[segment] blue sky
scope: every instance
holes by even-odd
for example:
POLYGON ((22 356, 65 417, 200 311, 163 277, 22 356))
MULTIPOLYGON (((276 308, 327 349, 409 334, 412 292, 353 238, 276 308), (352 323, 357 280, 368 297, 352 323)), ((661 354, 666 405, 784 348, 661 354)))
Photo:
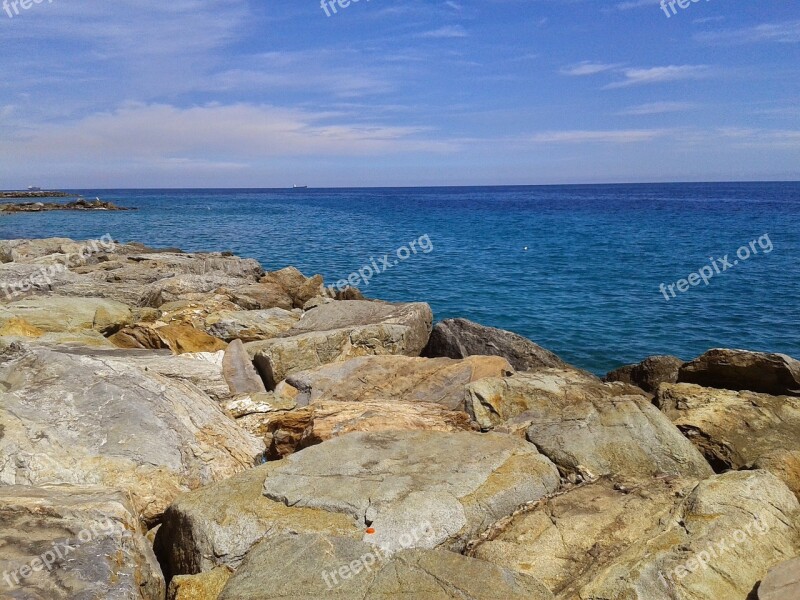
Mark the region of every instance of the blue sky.
POLYGON ((327 16, 317 0, 113 0, 22 0, 32 5, 0 12, 0 189, 32 185, 63 187, 284 187, 295 183, 319 186, 452 185, 800 179, 800 7, 795 0, 701 0, 667 18, 656 0, 404 0, 362 0, 327 16))

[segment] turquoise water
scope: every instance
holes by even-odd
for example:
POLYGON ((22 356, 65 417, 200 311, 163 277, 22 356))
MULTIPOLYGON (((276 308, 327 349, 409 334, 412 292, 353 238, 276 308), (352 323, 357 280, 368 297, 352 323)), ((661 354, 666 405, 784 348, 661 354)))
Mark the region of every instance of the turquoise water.
POLYGON ((87 240, 110 233, 115 239, 194 251, 227 250, 259 260, 268 270, 293 264, 307 273, 322 273, 331 284, 375 261, 380 271, 385 253, 398 262, 362 288, 368 296, 396 301, 422 300, 431 303, 437 319, 459 316, 521 333, 552 350, 569 362, 598 373, 661 352, 689 359, 716 346, 783 352, 800 358, 800 183, 735 183, 477 188, 290 190, 81 190, 81 194, 139 208, 138 212, 21 214, 0 217, 0 238, 61 236, 87 240), (666 300, 658 286, 673 284, 728 254, 732 267, 709 280, 666 300), (758 253, 734 266, 737 250, 753 241, 758 253), (400 262, 396 250, 416 240, 418 251, 400 262), (768 234, 772 251, 768 253, 756 241, 768 234))

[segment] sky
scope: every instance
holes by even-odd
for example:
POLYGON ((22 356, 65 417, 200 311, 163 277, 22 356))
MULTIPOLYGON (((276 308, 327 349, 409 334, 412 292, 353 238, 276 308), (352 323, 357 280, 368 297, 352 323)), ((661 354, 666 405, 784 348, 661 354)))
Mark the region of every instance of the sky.
POLYGON ((59 0, 7 0, 0 15, 0 190, 36 185, 54 188, 218 187, 496 185, 688 181, 800 180, 800 5, 794 0, 702 0, 661 8, 658 0, 368 0, 320 5, 319 0, 59 0))

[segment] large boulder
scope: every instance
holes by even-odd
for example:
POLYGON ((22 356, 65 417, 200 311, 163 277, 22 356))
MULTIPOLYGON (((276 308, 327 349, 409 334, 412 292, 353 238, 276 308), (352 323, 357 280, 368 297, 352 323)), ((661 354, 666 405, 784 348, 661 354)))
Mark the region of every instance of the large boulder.
POLYGON ((56 483, 101 484, 120 489, 130 494, 136 508, 147 523, 156 521, 168 504, 181 493, 232 475, 252 466, 264 449, 263 443, 246 433, 224 414, 215 402, 195 386, 131 366, 119 360, 65 353, 38 347, 19 351, 14 358, 0 363, 0 421, 0 484, 39 485, 56 483))
POLYGON ((546 369, 537 372, 519 373, 511 377, 483 379, 468 386, 468 405, 476 421, 485 428, 503 424, 502 431, 521 432, 566 475, 589 477, 611 474, 650 476, 663 473, 704 478, 714 473, 698 451, 638 388, 618 383, 603 383, 590 376, 572 370, 546 369))
POLYGON ((205 320, 205 329, 209 334, 229 342, 238 339, 247 342, 270 339, 292 328, 300 318, 299 314, 279 308, 251 311, 222 311, 211 314, 205 320))
POLYGON ((512 373, 513 369, 505 359, 499 357, 475 356, 460 361, 444 358, 436 359, 402 356, 366 356, 326 365, 290 375, 286 381, 301 392, 297 399, 300 406, 324 400, 357 402, 367 400, 384 400, 402 402, 426 402, 440 404, 452 410, 465 410, 466 385, 486 377, 502 377, 512 373))
POLYGON ((83 330, 94 330, 104 334, 111 334, 133 322, 133 314, 127 305, 111 300, 96 298, 80 298, 53 296, 16 301, 0 307, 0 325, 17 317, 46 332, 73 332, 83 330))
POLYGON ((354 402, 334 401, 321 401, 297 410, 281 411, 272 410, 245 416, 237 421, 250 432, 264 438, 267 446, 267 456, 272 459, 281 458, 302 449, 342 435, 355 432, 404 431, 471 431, 472 427, 469 416, 464 412, 451 410, 439 404, 420 402, 406 402, 366 400, 354 402))
POLYGON ((255 364, 270 389, 289 375, 325 364, 342 361, 359 356, 392 354, 418 357, 427 342, 432 322, 432 314, 429 305, 421 303, 398 304, 364 301, 339 301, 322 305, 304 314, 295 326, 280 337, 262 342, 253 342, 248 345, 248 350, 255 360, 255 364))
POLYGON ((713 349, 681 368, 678 381, 682 383, 692 383, 706 387, 734 390, 745 390, 775 395, 787 395, 800 396, 800 362, 787 355, 725 349, 713 349))
POLYGON ((475 355, 486 355, 499 356, 507 359, 516 370, 523 371, 552 367, 563 368, 569 366, 553 353, 542 348, 530 340, 512 332, 490 327, 483 326, 465 319, 449 319, 436 324, 432 331, 428 344, 423 353, 424 356, 432 358, 441 357, 460 359, 475 355))
POLYGON ((165 581, 149 543, 142 533, 136 514, 125 494, 102 487, 46 486, 38 487, 0 486, 0 571, 4 574, 0 586, 0 595, 4 598, 63 600, 98 598, 114 600, 160 600, 165 595, 165 581))
POLYGON ((621 484, 605 480, 573 489, 514 517, 473 545, 470 554, 503 567, 540 578, 560 599, 589 598, 635 598, 641 600, 684 599, 711 600, 747 598, 771 567, 796 555, 800 549, 800 504, 780 480, 764 471, 731 472, 694 484, 689 481, 664 478, 621 484))
POLYGON ((701 387, 693 384, 662 385, 656 397, 656 404, 698 448, 717 471, 763 468, 769 470, 784 481, 800 498, 800 398, 788 396, 774 396, 744 391, 740 392, 701 387))
POLYGON ((616 381, 635 385, 650 393, 655 393, 660 383, 677 383, 679 371, 685 361, 673 356, 652 356, 637 364, 625 366, 610 372, 604 377, 604 381, 609 382, 616 381))
POLYGON ((457 599, 490 600, 552 600, 552 593, 535 578, 507 570, 488 563, 443 550, 409 550, 394 554, 386 554, 365 543, 346 538, 317 535, 285 535, 263 542, 253 550, 237 573, 230 578, 218 600, 274 600, 292 598, 325 598, 373 600, 391 600, 397 598, 436 600, 457 599))
POLYGON ((308 278, 294 267, 288 267, 278 271, 267 273, 260 279, 261 283, 272 285, 276 285, 283 289, 292 299, 293 304, 295 308, 302 308, 306 302, 322 293, 324 282, 322 276, 318 275, 308 278))
POLYGON ((285 459, 265 481, 264 494, 269 498, 294 507, 316 508, 349 515, 356 522, 372 527, 376 533, 364 536, 370 543, 393 546, 398 534, 416 523, 429 522, 434 529, 423 544, 429 548, 440 546, 460 550, 472 535, 498 519, 510 514, 519 506, 554 492, 560 484, 557 468, 531 445, 511 436, 462 432, 390 431, 375 433, 352 433, 306 449, 285 459))
POLYGON ((237 568, 251 548, 263 539, 283 533, 323 533, 360 539, 365 529, 346 514, 330 512, 320 509, 293 507, 265 498, 262 493, 264 482, 282 463, 272 462, 249 470, 222 481, 179 497, 165 512, 162 525, 156 535, 155 549, 168 578, 177 575, 191 575, 206 572, 222 566, 237 568))

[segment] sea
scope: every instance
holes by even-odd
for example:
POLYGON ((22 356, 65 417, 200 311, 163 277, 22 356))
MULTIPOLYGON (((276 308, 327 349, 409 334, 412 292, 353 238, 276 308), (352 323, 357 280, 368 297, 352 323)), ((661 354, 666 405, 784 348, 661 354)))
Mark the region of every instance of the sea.
POLYGON ((460 317, 522 334, 577 366, 599 374, 655 354, 671 354, 689 360, 711 348, 722 347, 785 353, 800 359, 800 183, 696 183, 668 184, 336 189, 215 189, 67 190, 73 193, 139 209, 131 212, 46 212, 0 216, 0 239, 55 237, 93 240, 109 233, 116 240, 193 251, 226 251, 259 260, 267 271, 293 265, 308 275, 319 273, 332 285, 352 277, 368 297, 400 302, 429 302, 437 320, 460 317))

